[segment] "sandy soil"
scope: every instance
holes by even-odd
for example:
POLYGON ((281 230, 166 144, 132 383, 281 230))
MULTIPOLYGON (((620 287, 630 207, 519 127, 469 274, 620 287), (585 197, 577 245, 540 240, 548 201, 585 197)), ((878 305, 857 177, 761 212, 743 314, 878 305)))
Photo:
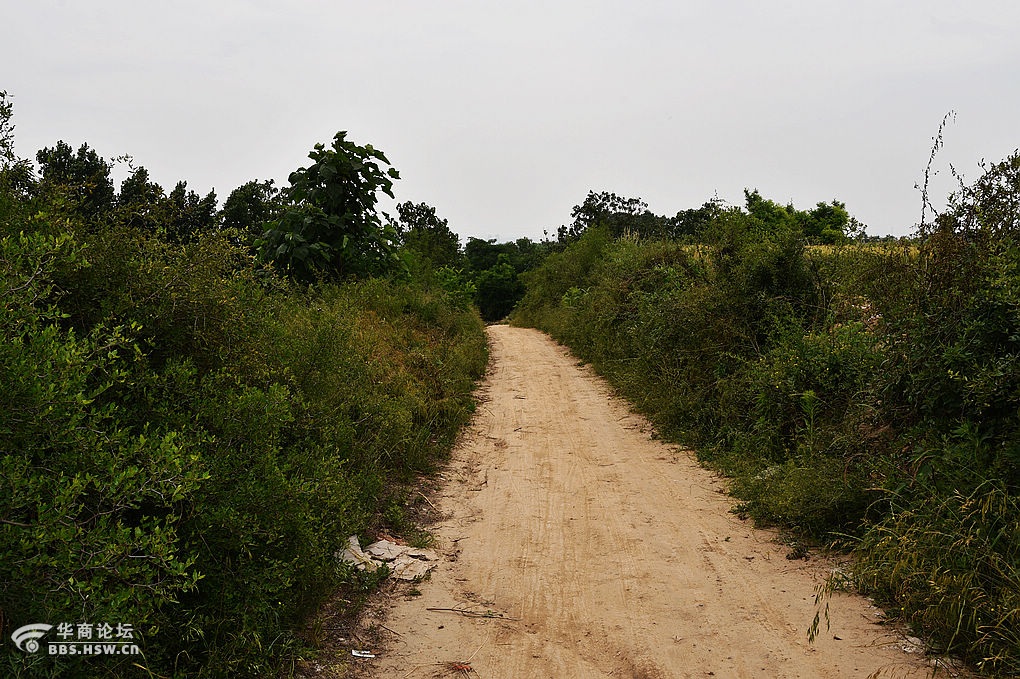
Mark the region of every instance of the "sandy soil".
POLYGON ((477 416, 445 472, 440 490, 430 500, 445 517, 433 529, 444 560, 415 593, 385 597, 362 623, 382 633, 377 659, 355 661, 358 676, 395 678, 472 676, 486 679, 732 677, 923 677, 932 673, 921 652, 881 621, 881 613, 863 598, 838 595, 830 601, 831 626, 810 644, 806 633, 815 615, 814 590, 831 565, 820 559, 788 560, 789 548, 734 516, 722 482, 694 462, 690 453, 653 439, 650 426, 612 395, 604 383, 541 332, 496 325, 488 330, 493 358, 477 416))

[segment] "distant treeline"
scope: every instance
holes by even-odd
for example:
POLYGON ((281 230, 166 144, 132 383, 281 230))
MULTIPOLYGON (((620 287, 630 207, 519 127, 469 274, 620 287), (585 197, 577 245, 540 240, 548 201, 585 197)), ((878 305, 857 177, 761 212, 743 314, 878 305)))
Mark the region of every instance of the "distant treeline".
POLYGON ((523 277, 526 291, 511 319, 548 331, 605 375, 673 440, 695 447, 701 459, 730 475, 742 514, 847 548, 854 558, 844 577, 930 639, 937 651, 958 653, 990 673, 1020 675, 1020 156, 1016 153, 949 198, 948 210, 921 226, 914 238, 900 242, 869 243, 840 203, 821 204, 808 213, 777 205, 749 191, 744 209, 709 203, 679 221, 692 227, 680 234, 655 231, 663 222, 609 200, 613 208, 561 232, 570 243, 523 277))
MULTIPOLYGON (((502 243, 470 237, 462 251, 457 250, 455 236, 452 243, 445 220, 437 219, 434 209, 424 204, 397 206, 401 218, 396 223, 406 242, 425 254, 430 262, 445 268, 448 278, 457 278, 451 274, 456 271, 463 283, 471 287, 473 299, 485 320, 496 321, 505 318, 526 293, 520 276, 541 264, 548 255, 562 250, 592 228, 599 227, 611 238, 627 237, 645 240, 666 240, 697 242, 705 227, 734 209, 715 198, 700 207, 681 211, 672 217, 653 214, 642 199, 622 197, 607 191, 590 191, 584 200, 571 210, 571 223, 558 227, 556 239, 533 241, 527 238, 502 243)), ((834 244, 867 238, 862 225, 852 218, 842 202, 819 203, 812 210, 798 210, 791 204, 785 206, 764 198, 756 191, 745 191, 745 212, 769 228, 792 228, 802 234, 805 242, 812 244, 834 244)))
POLYGON ((395 176, 378 150, 349 143, 342 132, 328 148, 319 145, 283 190, 256 180, 233 191, 221 207, 214 194, 198 196, 183 181, 167 193, 139 167, 116 189, 107 162, 85 144, 76 149, 62 142, 39 152, 35 164, 14 155, 10 99, 0 95, 0 492, 0 675, 7 677, 178 677, 275 676, 282 660, 306 651, 308 620, 325 598, 339 591, 351 607, 373 582, 336 558, 351 533, 403 528, 408 481, 435 468, 474 409, 471 392, 487 361, 483 325, 463 291, 413 261, 424 256, 399 234, 375 208, 375 197, 395 176), (47 642, 85 639, 79 625, 92 632, 129 629, 142 654, 88 657, 49 655, 47 642), (10 633, 28 623, 53 625, 36 654, 15 648, 10 633))

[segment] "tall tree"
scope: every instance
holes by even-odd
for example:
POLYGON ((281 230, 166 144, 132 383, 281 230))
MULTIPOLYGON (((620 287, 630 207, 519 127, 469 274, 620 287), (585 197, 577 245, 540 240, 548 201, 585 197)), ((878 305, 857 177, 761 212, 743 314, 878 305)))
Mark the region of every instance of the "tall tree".
POLYGON ((202 197, 197 193, 188 189, 186 181, 180 181, 161 203, 162 220, 161 235, 169 242, 179 244, 196 241, 200 234, 214 231, 216 227, 217 198, 214 191, 210 191, 206 196, 202 197))
POLYGON ((280 192, 275 186, 273 180, 260 181, 252 180, 233 190, 225 201, 219 215, 221 228, 231 237, 249 246, 264 233, 267 223, 278 217, 282 207, 280 192))
POLYGON ((516 271, 510 262, 507 254, 501 252, 493 266, 479 273, 475 279, 476 293, 476 301, 483 319, 487 321, 495 321, 506 317, 513 309, 516 304, 524 295, 524 285, 520 280, 516 271))
POLYGON ((833 244, 844 240, 851 225, 851 218, 844 204, 835 200, 830 203, 819 202, 812 211, 799 210, 791 203, 784 206, 764 197, 756 190, 750 191, 745 189, 745 201, 747 213, 757 220, 764 230, 769 233, 775 233, 785 229, 799 231, 809 243, 822 244, 833 244))
POLYGON ((696 236, 715 220, 719 218, 726 209, 721 199, 715 198, 707 201, 700 207, 680 211, 673 218, 669 219, 666 225, 667 237, 674 239, 696 236))
POLYGON ((42 185, 45 189, 65 191, 72 202, 75 210, 85 218, 94 218, 109 212, 114 207, 115 191, 110 174, 111 166, 85 143, 76 152, 65 142, 59 140, 55 147, 40 150, 36 157, 41 169, 42 177, 42 185))
POLYGON ((495 239, 480 239, 470 235, 464 249, 464 253, 470 270, 477 272, 488 269, 495 265, 501 252, 506 252, 506 244, 498 244, 495 239))
POLYGON ((13 116, 13 104, 10 100, 10 95, 4 90, 0 90, 0 161, 5 167, 16 162, 17 158, 14 152, 14 126, 12 122, 13 116))
POLYGON ((19 158, 14 151, 13 103, 10 99, 10 95, 5 91, 0 90, 0 197, 0 211, 5 213, 17 206, 23 206, 23 200, 35 189, 37 181, 29 160, 19 158))
POLYGON ((572 222, 569 226, 561 226, 558 231, 558 238, 561 243, 577 240, 585 231, 597 225, 605 225, 613 237, 618 237, 626 233, 632 233, 642 237, 660 238, 665 237, 667 220, 650 212, 646 203, 638 198, 625 198, 609 192, 598 192, 590 191, 583 203, 574 207, 571 212, 572 222))
POLYGON ((450 229, 447 220, 438 216, 435 208, 423 202, 416 204, 408 201, 397 205, 397 210, 399 217, 398 225, 404 245, 407 249, 415 252, 428 261, 436 268, 444 266, 458 266, 461 259, 459 236, 450 229))
POLYGON ((116 202, 121 221, 131 227, 154 234, 159 230, 159 218, 158 211, 160 203, 164 200, 164 191, 157 183, 150 181, 148 171, 143 167, 138 167, 122 182, 116 202))
POLYGON ((290 186, 283 190, 285 208, 281 216, 267 224, 267 229, 256 245, 263 259, 275 262, 297 279, 310 283, 318 274, 336 278, 352 275, 369 275, 390 270, 400 262, 396 250, 397 232, 392 226, 383 224, 377 211, 378 191, 393 198, 392 183, 400 174, 390 164, 384 154, 370 145, 360 146, 346 139, 347 131, 339 131, 330 148, 317 143, 309 155, 313 163, 292 173, 289 178, 290 186))

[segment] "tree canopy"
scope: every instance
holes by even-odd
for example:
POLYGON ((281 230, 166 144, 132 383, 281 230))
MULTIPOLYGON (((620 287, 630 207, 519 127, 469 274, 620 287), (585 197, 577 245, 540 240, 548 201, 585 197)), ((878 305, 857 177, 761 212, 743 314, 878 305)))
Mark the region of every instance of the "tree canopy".
POLYGON ((456 268, 460 263, 461 257, 459 236, 449 228, 448 220, 437 215, 435 208, 423 202, 417 203, 407 201, 397 205, 399 220, 395 223, 405 248, 416 253, 433 267, 451 266, 456 268))
POLYGON ((338 279, 348 276, 368 275, 394 268, 399 261, 396 252, 397 234, 392 225, 384 225, 377 210, 378 191, 393 198, 392 183, 399 175, 382 152, 370 145, 360 146, 348 140, 346 130, 336 133, 330 148, 317 143, 309 154, 312 164, 298 169, 289 176, 290 185, 282 191, 284 206, 281 216, 267 224, 267 229, 256 245, 263 260, 275 263, 297 280, 310 282, 319 276, 338 279))
POLYGON ((851 226, 851 219, 844 203, 835 200, 829 203, 819 202, 814 209, 807 211, 796 209, 792 203, 783 206, 771 200, 762 197, 757 190, 751 191, 745 190, 746 211, 761 223, 766 231, 773 232, 782 229, 791 229, 801 232, 808 242, 818 244, 834 244, 846 239, 851 226))

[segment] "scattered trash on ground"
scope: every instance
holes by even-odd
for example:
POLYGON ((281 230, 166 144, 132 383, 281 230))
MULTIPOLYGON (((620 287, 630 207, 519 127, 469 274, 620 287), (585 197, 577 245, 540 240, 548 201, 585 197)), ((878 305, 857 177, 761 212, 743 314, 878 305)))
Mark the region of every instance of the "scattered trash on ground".
POLYGON ((351 649, 352 656, 360 658, 374 658, 377 656, 370 651, 366 651, 351 649))
POLYGON ((340 556, 343 561, 355 565, 359 570, 374 571, 384 564, 388 566, 392 578, 408 581, 420 580, 434 568, 439 558, 438 554, 432 550, 416 548, 398 544, 390 540, 379 540, 362 550, 356 535, 349 538, 347 547, 340 556))
POLYGON ((364 553, 361 549, 359 541, 356 535, 351 535, 348 540, 348 545, 344 550, 340 556, 341 560, 348 563, 354 564, 359 570, 372 572, 376 570, 380 564, 374 561, 364 553))

